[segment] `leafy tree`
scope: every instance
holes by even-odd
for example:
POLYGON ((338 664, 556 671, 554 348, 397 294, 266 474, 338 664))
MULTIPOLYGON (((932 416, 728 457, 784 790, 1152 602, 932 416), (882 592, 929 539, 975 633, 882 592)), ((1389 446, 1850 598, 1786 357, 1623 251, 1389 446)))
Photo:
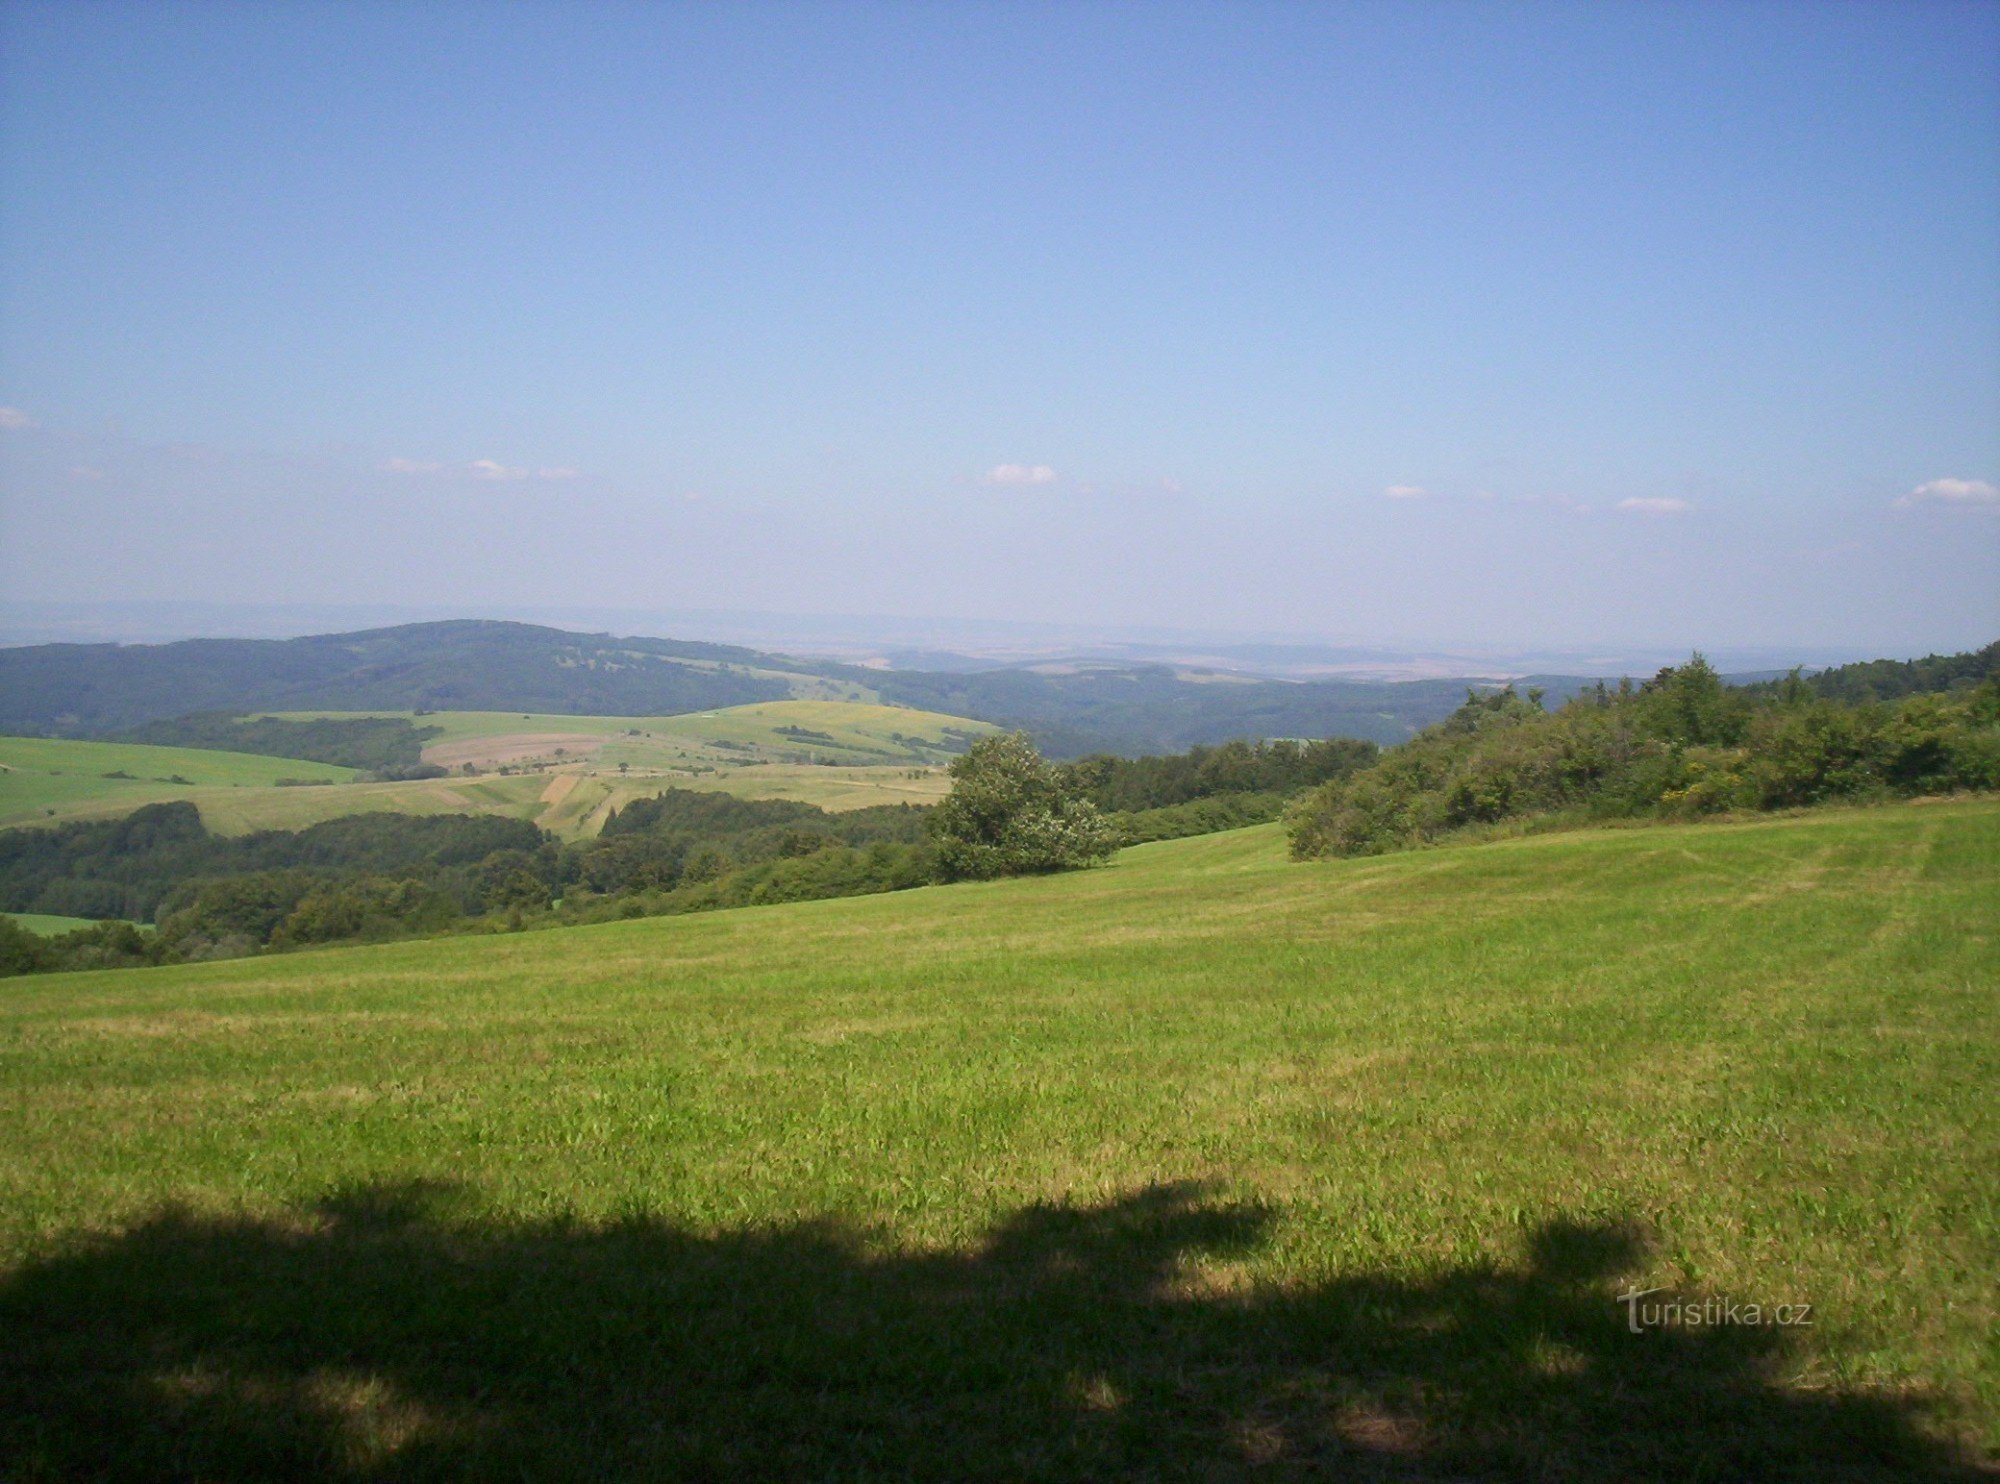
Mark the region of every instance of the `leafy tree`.
POLYGON ((1681 744, 1734 746, 1742 741, 1750 719, 1750 707, 1745 697, 1728 686, 1699 651, 1684 665, 1663 669, 1642 688, 1642 710, 1646 721, 1657 736, 1681 744))
POLYGON ((41 938, 24 928, 11 917, 0 915, 0 977, 38 972, 53 967, 54 958, 41 938))
POLYGON ((931 816, 940 876, 945 880, 980 879, 1082 868, 1107 858, 1115 847, 1113 833, 1076 783, 1037 752, 1025 734, 1015 733, 982 738, 951 764, 952 790, 931 816))

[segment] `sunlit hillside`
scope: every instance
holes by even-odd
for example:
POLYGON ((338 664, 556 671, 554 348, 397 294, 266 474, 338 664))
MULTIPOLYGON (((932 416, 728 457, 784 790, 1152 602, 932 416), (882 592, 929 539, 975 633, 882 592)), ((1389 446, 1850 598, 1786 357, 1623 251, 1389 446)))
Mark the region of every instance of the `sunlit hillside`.
POLYGON ((1666 1478, 1695 1451, 1713 1477, 1942 1478, 1999 1414, 1990 1338, 2000 1237, 1994 1194, 2000 804, 1985 800, 1832 811, 1739 824, 1609 830, 1333 863, 1291 864, 1271 827, 1138 848, 1078 875, 560 930, 11 982, 0 1008, 0 1318, 10 1337, 0 1461, 14 1475, 85 1476, 104 1462, 187 1473, 1066 1475, 1239 1473, 1666 1478), (1811 1305, 1811 1326, 1628 1329, 1633 1288, 1697 1304, 1811 1305))

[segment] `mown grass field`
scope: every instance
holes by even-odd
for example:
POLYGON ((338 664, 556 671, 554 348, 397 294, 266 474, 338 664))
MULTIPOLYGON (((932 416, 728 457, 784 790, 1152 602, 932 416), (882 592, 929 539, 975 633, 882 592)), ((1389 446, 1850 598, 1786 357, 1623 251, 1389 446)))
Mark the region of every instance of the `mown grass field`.
POLYGON ((1087 874, 490 938, 435 941, 158 970, 13 979, 0 988, 0 1473, 23 1477, 906 1477, 1973 1478, 1997 1441, 1994 1274, 2000 1271, 2000 801, 1983 799, 1700 826, 1593 831, 1339 863, 1291 864, 1273 827, 1140 847, 1087 874), (1810 1326, 1688 1323, 1631 1333, 1617 1295, 1636 1286, 1694 1303, 1812 1304, 1810 1326))
POLYGON ((163 799, 186 797, 195 789, 270 788, 282 779, 340 782, 357 777, 356 770, 322 763, 221 751, 119 743, 0 736, 0 827, 103 812, 120 813, 163 799))

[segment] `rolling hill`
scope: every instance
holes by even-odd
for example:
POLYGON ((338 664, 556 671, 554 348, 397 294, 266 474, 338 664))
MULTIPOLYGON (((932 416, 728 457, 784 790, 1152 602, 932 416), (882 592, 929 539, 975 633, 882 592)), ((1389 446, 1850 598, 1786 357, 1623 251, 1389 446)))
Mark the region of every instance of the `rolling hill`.
POLYGON ((2000 1422, 1991 1274, 2000 1263, 1995 1187, 2000 804, 1990 799, 1829 811, 1746 823, 1600 831, 1298 866, 1271 827, 1136 848, 1090 873, 574 929, 12 982, 0 1003, 0 1474, 340 1477, 846 1476, 850 1477, 1973 1478, 2000 1422))
MULTIPOLYGON (((1263 680, 1149 664, 992 668, 970 673, 888 671, 788 658, 730 646, 576 633, 518 623, 455 621, 289 640, 195 640, 159 645, 45 645, 0 649, 0 732, 96 737, 194 713, 486 711, 561 715, 660 716, 782 700, 888 703, 1028 730, 1050 755, 1165 752, 1237 738, 1353 736, 1390 744, 1447 715, 1464 696, 1466 682, 1430 680, 1389 683, 1263 680)), ((1578 682, 1545 677, 1558 695, 1578 682)))
POLYGON ((126 812, 141 805, 203 792, 255 789, 288 796, 315 791, 296 784, 340 784, 358 776, 356 770, 326 763, 211 750, 75 740, 0 736, 0 826, 84 815, 126 812))
MULTIPOLYGON (((324 763, 199 749, 59 739, 0 738, 0 827, 117 816, 146 803, 183 798, 195 802, 207 827, 225 835, 305 826, 341 816, 368 812, 496 814, 528 820, 569 839, 593 833, 612 810, 668 787, 716 790, 747 798, 790 798, 837 810, 887 803, 933 803, 948 787, 941 767, 989 724, 901 707, 847 701, 779 701, 672 716, 590 716, 481 712, 396 713, 423 724, 426 760, 450 771, 442 778, 363 782, 356 770, 324 763), (339 787, 298 787, 303 781, 339 787)), ((286 720, 379 713, 285 713, 286 720)), ((229 727, 211 719, 204 731, 226 738, 229 727)))
POLYGON ((844 686, 795 668, 769 669, 770 657, 727 646, 577 634, 518 623, 450 621, 288 640, 193 640, 161 645, 47 645, 0 649, 0 730, 89 735, 196 712, 453 709, 608 714, 668 714, 807 695, 863 699, 862 687, 844 686))

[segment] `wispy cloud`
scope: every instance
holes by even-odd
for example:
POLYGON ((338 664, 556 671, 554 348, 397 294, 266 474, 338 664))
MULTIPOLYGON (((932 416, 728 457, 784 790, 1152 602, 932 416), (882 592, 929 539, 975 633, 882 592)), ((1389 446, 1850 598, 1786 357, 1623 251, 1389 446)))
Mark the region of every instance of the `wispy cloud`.
POLYGON ((1057 478, 1056 471, 1048 465, 1003 464, 991 469, 984 479, 988 484, 1008 486, 1029 486, 1053 484, 1057 478))
POLYGON ((393 457, 379 465, 381 472, 403 475, 423 475, 494 482, 512 482, 528 480, 559 481, 580 478, 580 471, 572 468, 551 466, 532 468, 507 465, 493 459, 480 459, 461 464, 393 457))
POLYGON ((1950 478, 1943 478, 1921 484, 1893 503, 1900 508, 1924 504, 1934 504, 1957 507, 1987 507, 2000 506, 2000 487, 1987 481, 1950 478))
POLYGON ((1385 496, 1393 500, 1416 500, 1428 497, 1429 491, 1423 487, 1412 485, 1391 485, 1384 490, 1385 496))
POLYGON ((13 430, 28 429, 37 426, 36 421, 22 409, 9 406, 0 407, 0 429, 13 430))
POLYGON ((1622 511, 1652 516, 1685 514, 1692 509, 1688 501, 1672 497, 1630 497, 1619 501, 1616 508, 1622 511))
POLYGON ((490 481, 514 481, 528 478, 530 471, 525 468, 510 467, 489 459, 472 460, 464 469, 471 478, 490 481))

